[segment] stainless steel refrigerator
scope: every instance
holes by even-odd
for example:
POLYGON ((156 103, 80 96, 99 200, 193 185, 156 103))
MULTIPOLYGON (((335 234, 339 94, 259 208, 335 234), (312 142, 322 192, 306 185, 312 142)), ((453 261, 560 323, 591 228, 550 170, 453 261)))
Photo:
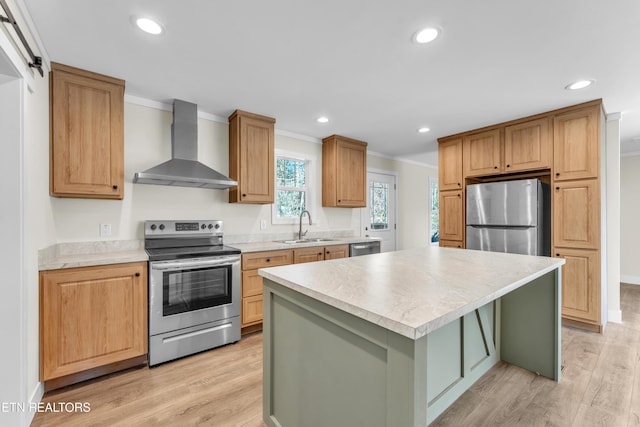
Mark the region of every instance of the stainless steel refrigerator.
POLYGON ((549 185, 537 179, 529 179, 475 184, 467 186, 466 223, 466 248, 471 249, 532 255, 550 256, 551 252, 550 189, 549 185))

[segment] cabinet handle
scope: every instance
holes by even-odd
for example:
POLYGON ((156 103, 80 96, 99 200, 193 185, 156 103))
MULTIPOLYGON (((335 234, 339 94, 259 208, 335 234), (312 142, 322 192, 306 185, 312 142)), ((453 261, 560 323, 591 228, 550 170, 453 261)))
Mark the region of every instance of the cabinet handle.
POLYGON ((561 188, 559 187, 555 187, 556 190, 559 190, 561 188))
POLYGON ((462 248, 461 245, 457 245, 457 248, 462 248))
POLYGON ((135 275, 136 277, 140 277, 141 273, 140 275, 140 272, 136 272, 135 275))
MULTIPOLYGON (((319 252, 318 255, 321 256, 322 254, 322 252, 319 252)), ((329 253, 328 251, 327 253, 329 253)))
POLYGON ((457 183, 457 186, 460 187, 461 185, 461 183, 457 183))
POLYGON ((555 257, 560 257, 560 254, 558 253, 554 254, 557 256, 555 257))
POLYGON ((494 169, 498 169, 498 166, 494 166, 494 169))
POLYGON ((341 203, 341 200, 339 198, 338 203, 341 203))
POLYGON ((560 176, 560 173, 556 173, 555 176, 558 177, 560 176))
POLYGON ((268 258, 267 257, 266 262, 270 262, 270 258, 268 258))
POLYGON ((456 197, 461 198, 461 195, 459 194, 456 195, 458 196, 456 197))
POLYGON ((510 166, 510 164, 507 164, 506 167, 509 168, 510 166))
POLYGON ((244 192, 241 197, 243 197, 243 198, 247 196, 244 192))
POLYGON ((118 189, 118 185, 113 185, 112 187, 114 191, 117 191, 118 189))
POLYGON ((330 254, 330 251, 326 251, 326 254, 330 254))

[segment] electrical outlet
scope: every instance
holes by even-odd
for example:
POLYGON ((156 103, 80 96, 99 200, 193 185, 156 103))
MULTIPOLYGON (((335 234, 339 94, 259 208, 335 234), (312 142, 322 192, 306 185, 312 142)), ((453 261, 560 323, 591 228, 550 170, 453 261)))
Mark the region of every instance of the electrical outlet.
POLYGON ((106 237, 111 236, 112 232, 112 229, 111 224, 100 224, 100 236, 102 237, 106 237))
POLYGON ((260 222, 260 228, 261 230, 265 230, 267 227, 267 223, 266 219, 262 219, 260 222))

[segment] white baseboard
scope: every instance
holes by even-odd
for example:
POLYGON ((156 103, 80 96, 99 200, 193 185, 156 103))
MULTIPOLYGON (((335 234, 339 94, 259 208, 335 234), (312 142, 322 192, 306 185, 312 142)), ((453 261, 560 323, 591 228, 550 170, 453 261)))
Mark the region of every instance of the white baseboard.
POLYGON ((608 313, 608 321, 611 322, 618 323, 622 323, 622 314, 621 310, 609 310, 608 313))
MULTIPOLYGON (((34 390, 31 395, 30 400, 29 398, 30 407, 33 407, 38 404, 42 400, 44 393, 44 382, 38 382, 34 390)), ((26 414, 27 419, 25 425, 29 426, 33 420, 36 413, 35 411, 27 411, 26 414)))
POLYGON ((621 275, 619 280, 623 283, 629 284, 640 285, 640 276, 621 275))

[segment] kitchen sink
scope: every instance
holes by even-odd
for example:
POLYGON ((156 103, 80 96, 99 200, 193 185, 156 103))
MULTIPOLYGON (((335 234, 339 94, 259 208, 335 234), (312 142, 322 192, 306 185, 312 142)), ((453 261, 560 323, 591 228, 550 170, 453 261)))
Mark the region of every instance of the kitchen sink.
POLYGON ((307 239, 298 239, 282 240, 278 240, 274 242, 289 244, 310 243, 317 243, 322 242, 335 241, 335 239, 323 238, 311 238, 307 239))

